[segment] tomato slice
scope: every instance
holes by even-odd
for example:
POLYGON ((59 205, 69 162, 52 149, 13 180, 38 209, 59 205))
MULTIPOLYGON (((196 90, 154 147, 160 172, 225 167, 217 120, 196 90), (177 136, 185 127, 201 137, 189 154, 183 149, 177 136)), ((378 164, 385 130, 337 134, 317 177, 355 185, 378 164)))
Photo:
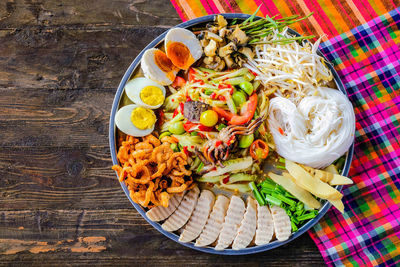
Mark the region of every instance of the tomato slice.
POLYGON ((250 149, 250 154, 253 159, 257 160, 264 159, 268 156, 269 152, 269 148, 266 142, 263 141, 259 139, 257 139, 251 144, 250 149))
POLYGON ((213 107, 213 109, 219 116, 223 118, 227 121, 230 121, 234 115, 234 114, 230 112, 219 107, 213 107))
POLYGON ((186 80, 183 78, 179 76, 176 76, 176 77, 173 83, 172 82, 172 87, 174 87, 175 88, 184 86, 186 84, 186 80))
POLYGON ((190 68, 188 74, 188 80, 191 82, 193 82, 194 78, 195 80, 195 75, 196 71, 192 68, 190 68))
POLYGON ((257 95, 255 94, 254 93, 244 105, 246 105, 241 111, 241 115, 233 115, 231 119, 229 120, 229 124, 237 125, 241 125, 246 123, 250 121, 254 116, 256 110, 257 104, 257 95))

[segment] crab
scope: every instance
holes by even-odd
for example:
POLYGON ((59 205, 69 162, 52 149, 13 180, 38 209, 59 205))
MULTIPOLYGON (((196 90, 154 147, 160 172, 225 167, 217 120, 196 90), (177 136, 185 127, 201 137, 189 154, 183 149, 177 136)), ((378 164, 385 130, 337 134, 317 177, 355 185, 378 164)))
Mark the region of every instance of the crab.
POLYGON ((237 146, 236 137, 238 135, 250 135, 254 133, 260 126, 267 116, 263 115, 250 122, 246 125, 230 125, 222 129, 219 133, 217 137, 206 142, 203 146, 202 153, 199 153, 200 151, 196 153, 204 164, 210 164, 214 167, 216 163, 219 167, 224 167, 221 161, 226 161, 228 158, 231 150, 232 150, 237 146))

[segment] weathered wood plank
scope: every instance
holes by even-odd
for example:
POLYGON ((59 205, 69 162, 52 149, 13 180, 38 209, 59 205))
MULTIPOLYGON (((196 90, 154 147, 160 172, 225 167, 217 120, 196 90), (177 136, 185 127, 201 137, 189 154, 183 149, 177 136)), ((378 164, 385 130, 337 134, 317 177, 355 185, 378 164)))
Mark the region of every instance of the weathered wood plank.
POLYGON ((90 146, 100 146, 104 147, 104 151, 108 151, 108 128, 109 114, 116 89, 100 90, 85 89, 69 90, 9 89, 11 90, 0 90, 2 95, 0 99, 0 144, 3 148, 30 147, 75 147, 80 150, 83 151, 90 146))
POLYGON ((61 28, 49 29, 39 27, 27 28, 10 31, 3 31, 0 37, 0 88, 26 88, 67 89, 88 88, 92 89, 105 88, 116 88, 127 68, 140 51, 153 39, 167 29, 157 27, 99 30, 69 30, 61 28))
POLYGON ((111 2, 108 0, 93 0, 81 1, 79 0, 65 1, 15 0, 0 1, 0 28, 16 28, 28 25, 56 26, 75 25, 104 26, 121 26, 144 25, 152 26, 155 25, 175 25, 181 22, 175 10, 169 1, 161 0, 120 0, 111 2))
POLYGON ((227 264, 231 265, 250 264, 264 264, 269 266, 296 265, 300 262, 304 264, 313 264, 320 263, 319 255, 311 255, 307 251, 312 251, 313 247, 306 235, 296 240, 291 244, 277 249, 252 256, 221 256, 205 254, 189 249, 166 238, 151 227, 135 212, 130 209, 114 209, 112 210, 47 210, 33 211, 29 210, 17 211, 6 211, 0 212, 1 220, 0 232, 1 236, 0 249, 0 260, 6 261, 30 260, 37 263, 42 259, 61 261, 63 256, 69 258, 69 263, 82 264, 95 257, 102 263, 106 264, 144 263, 155 265, 189 265, 194 263, 203 265, 210 264, 227 264), (84 254, 86 259, 81 258, 84 254))

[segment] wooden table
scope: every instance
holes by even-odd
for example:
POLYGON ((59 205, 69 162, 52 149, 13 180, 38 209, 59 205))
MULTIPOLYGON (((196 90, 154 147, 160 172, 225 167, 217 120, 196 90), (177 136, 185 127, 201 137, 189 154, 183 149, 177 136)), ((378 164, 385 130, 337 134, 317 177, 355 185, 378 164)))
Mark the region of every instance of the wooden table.
POLYGON ((307 233, 286 246, 267 252, 245 256, 223 256, 209 255, 189 249, 170 240, 151 227, 133 208, 124 194, 112 170, 108 140, 108 121, 113 97, 120 80, 128 66, 138 53, 155 37, 181 21, 168 0, 72 0, 68 1, 50 0, 5 0, 0 2, 0 216, 0 265, 75 265, 96 264, 117 266, 146 264, 163 265, 206 265, 210 264, 287 266, 323 264, 322 257, 307 233))

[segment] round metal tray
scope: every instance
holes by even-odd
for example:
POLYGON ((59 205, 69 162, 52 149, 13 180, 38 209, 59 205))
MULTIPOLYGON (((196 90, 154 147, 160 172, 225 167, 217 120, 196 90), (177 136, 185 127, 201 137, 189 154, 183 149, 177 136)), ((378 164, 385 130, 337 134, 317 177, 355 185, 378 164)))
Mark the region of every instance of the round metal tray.
MULTIPOLYGON (((141 215, 150 224, 156 229, 167 237, 187 247, 200 251, 208 253, 224 255, 242 255, 256 253, 266 251, 287 244, 306 232, 318 222, 325 214, 332 205, 326 201, 320 210, 317 216, 305 224, 287 240, 282 242, 277 240, 271 242, 265 245, 249 247, 239 250, 227 249, 220 251, 216 250, 212 247, 195 247, 193 242, 187 243, 178 242, 179 237, 177 234, 166 231, 162 229, 160 224, 152 221, 148 219, 143 208, 139 205, 133 202, 129 195, 129 191, 125 183, 121 182, 121 186, 127 197, 135 208, 141 215)), ((114 165, 118 164, 117 155, 116 135, 117 133, 114 119, 117 111, 120 105, 120 101, 122 97, 125 85, 127 82, 140 66, 140 60, 145 50, 158 46, 163 41, 167 32, 164 32, 145 47, 133 61, 125 73, 118 87, 113 103, 111 111, 109 129, 109 141, 112 160, 114 165)), ((206 16, 187 21, 174 27, 191 28, 213 21, 215 14, 206 16)), ((347 153, 342 175, 347 176, 349 171, 354 150, 354 144, 352 144, 347 153)), ((332 71, 337 88, 347 95, 344 87, 337 73, 332 66, 328 64, 329 69, 332 71)), ((246 19, 251 15, 243 14, 228 13, 222 15, 227 19, 246 19)), ((299 36, 297 32, 290 30, 290 33, 299 36)), ((342 186, 337 186, 336 189, 340 191, 342 190, 342 186)), ((323 54, 318 51, 320 55, 326 59, 323 54)))

